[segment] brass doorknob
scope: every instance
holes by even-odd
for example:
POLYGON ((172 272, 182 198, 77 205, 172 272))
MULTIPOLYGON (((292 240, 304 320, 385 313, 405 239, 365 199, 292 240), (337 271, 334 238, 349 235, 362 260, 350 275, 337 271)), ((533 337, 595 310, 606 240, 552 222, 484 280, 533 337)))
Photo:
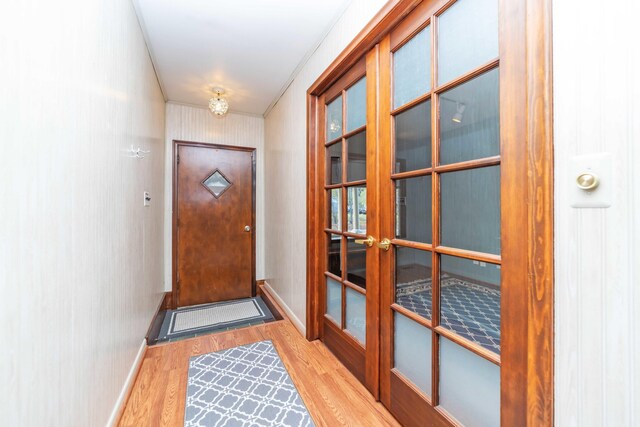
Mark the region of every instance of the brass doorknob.
POLYGON ((356 244, 360 244, 365 245, 369 247, 372 247, 375 241, 375 239, 371 236, 369 236, 365 239, 356 239, 355 242, 356 244))
POLYGON ((599 177, 595 174, 590 172, 586 172, 579 175, 576 180, 578 187, 583 190, 588 191, 592 190, 598 187, 599 183, 599 177))
POLYGON ((383 240, 378 243, 377 244, 378 248, 385 250, 383 251, 388 251, 391 245, 391 241, 387 238, 384 238, 383 240))

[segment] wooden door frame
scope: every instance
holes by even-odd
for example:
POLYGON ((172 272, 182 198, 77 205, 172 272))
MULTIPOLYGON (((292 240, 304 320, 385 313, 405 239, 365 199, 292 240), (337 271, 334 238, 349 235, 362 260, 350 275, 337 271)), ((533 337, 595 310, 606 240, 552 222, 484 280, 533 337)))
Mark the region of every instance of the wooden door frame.
MULTIPOLYGON (((512 253, 508 264, 515 266, 510 273, 528 285, 518 290, 507 290, 502 297, 508 302, 507 315, 526 312, 527 318, 511 324, 506 340, 516 343, 516 348, 503 348, 502 361, 512 367, 509 373, 501 374, 501 401, 508 397, 511 403, 508 408, 501 408, 502 425, 553 425, 554 404, 553 371, 553 237, 553 140, 551 0, 500 0, 501 72, 512 81, 520 80, 522 84, 510 89, 518 94, 501 106, 501 115, 510 113, 511 121, 501 121, 502 133, 522 144, 513 144, 504 154, 504 174, 515 183, 503 197, 520 199, 516 215, 506 220, 506 230, 518 230, 519 242, 508 242, 512 253)), ((307 92, 307 266, 307 340, 319 339, 323 315, 319 277, 324 226, 318 213, 323 204, 324 193, 323 170, 318 158, 320 127, 318 121, 321 95, 384 37, 422 1, 418 0, 390 0, 311 86, 307 92)))
POLYGON ((196 147, 248 152, 252 153, 252 216, 251 220, 252 234, 251 267, 252 274, 251 277, 252 296, 256 296, 256 148, 252 147, 236 146, 208 143, 179 140, 173 140, 172 159, 172 248, 172 282, 171 301, 170 305, 172 309, 176 309, 178 300, 177 273, 178 250, 178 151, 180 146, 196 147))

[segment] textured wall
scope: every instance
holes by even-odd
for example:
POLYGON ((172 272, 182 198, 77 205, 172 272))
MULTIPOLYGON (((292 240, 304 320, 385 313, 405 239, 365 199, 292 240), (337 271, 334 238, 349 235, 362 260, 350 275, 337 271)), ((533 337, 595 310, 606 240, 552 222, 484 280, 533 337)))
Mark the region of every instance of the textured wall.
POLYGON ((264 278, 264 238, 265 234, 264 209, 264 118, 256 116, 230 113, 223 118, 214 117, 206 108, 200 108, 171 103, 166 104, 165 183, 165 290, 170 291, 172 284, 172 218, 173 140, 181 140, 237 146, 255 147, 257 155, 256 160, 256 277, 259 280, 264 278))
POLYGON ((555 250, 556 272, 556 426, 625 426, 640 425, 640 251, 640 175, 637 171, 640 161, 640 51, 635 41, 640 40, 640 28, 636 22, 640 6, 633 0, 612 0, 606 4, 570 0, 553 2, 555 129, 555 250), (614 203, 609 209, 574 209, 569 206, 568 195, 576 177, 568 174, 571 159, 574 155, 610 152, 614 158, 614 203))
POLYGON ((0 326, 0 424, 15 426, 100 426, 107 422, 139 349, 162 293, 164 118, 164 103, 134 11, 129 0, 62 1, 56 2, 30 1, 3 2, 0 8, 0 135, 2 150, 0 158, 0 326), (126 150, 132 145, 152 152, 143 160, 128 158, 126 150), (152 207, 143 207, 143 190, 152 192, 152 207))
POLYGON ((265 276, 269 283, 292 312, 299 327, 305 323, 306 313, 306 110, 306 92, 309 87, 384 4, 384 0, 354 0, 267 116, 265 122, 265 164, 269 166, 265 173, 265 187, 269 189, 269 196, 265 200, 265 222, 270 225, 266 231, 265 276))

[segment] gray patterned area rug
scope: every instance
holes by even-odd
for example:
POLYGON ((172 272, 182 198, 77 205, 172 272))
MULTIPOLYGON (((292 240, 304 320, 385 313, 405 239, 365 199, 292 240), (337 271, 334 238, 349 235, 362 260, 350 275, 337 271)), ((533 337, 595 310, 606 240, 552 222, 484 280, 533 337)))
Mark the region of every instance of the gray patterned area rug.
POLYGON ((192 357, 189 366, 184 426, 217 427, 288 426, 296 427, 315 426, 310 415, 271 341, 266 340, 213 353, 192 357))

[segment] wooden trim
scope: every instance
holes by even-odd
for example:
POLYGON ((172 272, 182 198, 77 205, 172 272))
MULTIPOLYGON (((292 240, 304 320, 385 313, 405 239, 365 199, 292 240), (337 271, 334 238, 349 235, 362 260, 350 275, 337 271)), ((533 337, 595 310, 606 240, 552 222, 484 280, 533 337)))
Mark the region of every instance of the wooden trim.
POLYGON ((289 320, 289 318, 284 310, 277 301, 265 285, 265 280, 257 280, 257 295, 261 297, 269 309, 277 320, 289 320))
POLYGON ((250 152, 252 153, 252 229, 252 248, 251 261, 252 277, 251 281, 252 289, 252 295, 256 296, 256 152, 256 148, 252 147, 236 146, 208 143, 179 140, 173 140, 173 151, 172 166, 173 170, 172 179, 172 283, 171 308, 176 310, 179 298, 177 261, 178 257, 178 153, 179 147, 184 146, 221 149, 228 150, 250 152))
POLYGON ((359 343, 350 335, 342 333, 341 328, 329 319, 324 318, 324 331, 323 342, 331 351, 349 370, 358 380, 364 384, 366 380, 365 363, 365 351, 359 343))
POLYGON ((142 355, 136 359, 137 363, 135 374, 133 379, 130 383, 128 389, 115 417, 115 421, 114 426, 119 426, 134 390, 136 384, 141 373, 143 364, 146 358, 149 347, 148 345, 145 345, 142 355))
POLYGON ((163 297, 158 306, 153 316, 146 334, 145 339, 149 345, 149 337, 158 334, 160 330, 162 323, 164 319, 164 311, 170 309, 171 305, 171 298, 172 292, 165 292, 163 297))

